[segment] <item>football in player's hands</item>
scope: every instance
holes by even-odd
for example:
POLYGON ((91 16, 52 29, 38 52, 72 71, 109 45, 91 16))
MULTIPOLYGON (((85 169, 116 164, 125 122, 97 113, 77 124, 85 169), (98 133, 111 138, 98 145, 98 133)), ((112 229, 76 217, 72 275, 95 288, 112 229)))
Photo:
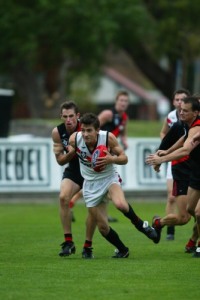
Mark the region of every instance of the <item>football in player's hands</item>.
POLYGON ((101 145, 97 146, 92 155, 91 164, 92 162, 92 168, 95 170, 93 171, 100 172, 103 170, 101 165, 101 168, 100 166, 96 166, 97 159, 100 157, 105 157, 107 154, 103 151, 108 151, 108 148, 104 145, 101 145))

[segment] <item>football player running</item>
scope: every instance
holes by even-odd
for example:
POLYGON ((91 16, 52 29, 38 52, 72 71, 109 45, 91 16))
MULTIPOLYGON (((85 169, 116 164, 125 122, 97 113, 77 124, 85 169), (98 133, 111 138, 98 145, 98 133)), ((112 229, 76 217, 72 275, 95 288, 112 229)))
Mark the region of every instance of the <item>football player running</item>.
POLYGON ((105 239, 116 247, 117 249, 113 258, 125 258, 129 256, 129 250, 121 240, 116 232, 109 226, 106 208, 106 196, 108 192, 115 207, 123 213, 125 217, 127 217, 136 228, 138 230, 144 234, 155 243, 159 243, 159 238, 154 228, 148 225, 148 222, 143 220, 138 217, 131 206, 126 200, 120 184, 121 180, 119 175, 116 170, 114 164, 125 165, 129 161, 124 151, 113 134, 109 132, 100 130, 100 123, 98 117, 92 113, 85 113, 80 120, 81 131, 75 133, 70 136, 69 143, 71 147, 70 151, 74 152, 78 155, 81 173, 84 179, 83 190, 83 196, 89 212, 96 221, 97 225, 99 231, 105 239), (92 159, 92 155, 98 145, 105 145, 109 151, 106 151, 106 156, 98 158, 96 166, 97 166, 103 170, 100 172, 96 172, 92 167, 91 161, 92 159))

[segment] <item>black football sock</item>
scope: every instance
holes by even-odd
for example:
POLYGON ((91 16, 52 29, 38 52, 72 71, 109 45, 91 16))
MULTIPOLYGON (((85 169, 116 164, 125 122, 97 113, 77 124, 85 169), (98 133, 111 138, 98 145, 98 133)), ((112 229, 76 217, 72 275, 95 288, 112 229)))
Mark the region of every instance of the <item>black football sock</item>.
POLYGON ((174 235, 175 233, 175 226, 168 226, 167 229, 167 234, 169 234, 174 235))
POLYGON ((113 245, 121 252, 127 251, 127 248, 120 239, 117 233, 118 232, 115 232, 110 226, 110 230, 108 234, 106 235, 108 236, 103 236, 105 239, 113 245))
POLYGON ((132 224, 134 224, 137 229, 141 231, 142 231, 143 227, 143 220, 140 219, 135 213, 133 209, 130 205, 129 203, 129 210, 126 214, 125 212, 124 214, 127 218, 131 220, 132 224))

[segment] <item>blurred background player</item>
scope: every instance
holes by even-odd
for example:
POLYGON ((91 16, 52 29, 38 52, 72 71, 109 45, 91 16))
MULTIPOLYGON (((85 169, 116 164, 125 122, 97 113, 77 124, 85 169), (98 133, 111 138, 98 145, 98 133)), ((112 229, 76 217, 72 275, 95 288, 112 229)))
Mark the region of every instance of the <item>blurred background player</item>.
MULTIPOLYGON (((176 90, 173 95, 173 103, 172 103, 175 108, 175 109, 169 112, 163 123, 162 130, 161 128, 160 134, 160 138, 163 139, 169 131, 173 124, 179 120, 180 116, 181 103, 182 99, 188 96, 190 96, 190 92, 186 89, 183 88, 176 90)), ((167 172, 166 176, 167 182, 167 197, 166 212, 167 216, 169 214, 175 213, 176 209, 176 203, 175 198, 172 194, 173 185, 173 181, 171 167, 171 162, 169 162, 167 166, 167 172)), ((175 231, 175 227, 173 226, 167 226, 167 234, 166 239, 169 240, 174 240, 175 231)))
POLYGON ((129 102, 129 96, 127 92, 125 91, 119 91, 117 94, 114 107, 110 110, 104 110, 100 113, 98 117, 100 121, 101 130, 105 130, 110 132, 114 134, 118 139, 118 137, 120 138, 120 142, 124 150, 128 149, 127 138, 127 126, 128 116, 126 112, 128 108, 129 102))

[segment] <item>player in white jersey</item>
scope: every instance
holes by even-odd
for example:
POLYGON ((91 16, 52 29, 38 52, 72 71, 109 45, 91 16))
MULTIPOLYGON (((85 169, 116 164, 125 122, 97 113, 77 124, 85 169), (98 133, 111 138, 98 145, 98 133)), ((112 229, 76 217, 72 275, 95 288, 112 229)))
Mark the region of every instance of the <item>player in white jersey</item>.
MULTIPOLYGON (((173 106, 176 108, 168 114, 164 121, 160 134, 161 139, 163 139, 173 125, 173 124, 179 120, 179 114, 180 112, 182 99, 190 95, 189 91, 183 88, 176 90, 173 95, 173 106)), ((166 214, 174 213, 176 210, 176 204, 175 197, 172 195, 173 181, 171 169, 171 162, 169 162, 167 166, 167 172, 166 176, 167 184, 167 199, 166 210, 166 214)), ((174 226, 168 226, 167 229, 167 235, 166 239, 169 240, 174 240, 175 228, 174 226)))
POLYGON ((124 165, 129 161, 124 151, 113 134, 106 131, 100 131, 100 123, 98 117, 91 113, 86 113, 80 118, 81 127, 81 131, 77 133, 72 134, 69 142, 72 147, 69 151, 76 151, 79 158, 81 173, 84 179, 83 192, 84 199, 89 212, 96 221, 99 231, 105 239, 116 247, 117 251, 113 257, 116 258, 125 258, 129 256, 129 249, 123 243, 116 232, 109 226, 105 198, 108 192, 115 207, 123 213, 139 231, 143 233, 155 243, 159 242, 158 236, 156 232, 147 222, 140 219, 135 213, 133 209, 126 200, 120 184, 120 177, 115 168, 114 164, 124 165), (100 167, 102 172, 97 172, 92 168, 91 157, 97 145, 107 145, 108 150, 105 157, 98 158, 96 166, 100 167))

